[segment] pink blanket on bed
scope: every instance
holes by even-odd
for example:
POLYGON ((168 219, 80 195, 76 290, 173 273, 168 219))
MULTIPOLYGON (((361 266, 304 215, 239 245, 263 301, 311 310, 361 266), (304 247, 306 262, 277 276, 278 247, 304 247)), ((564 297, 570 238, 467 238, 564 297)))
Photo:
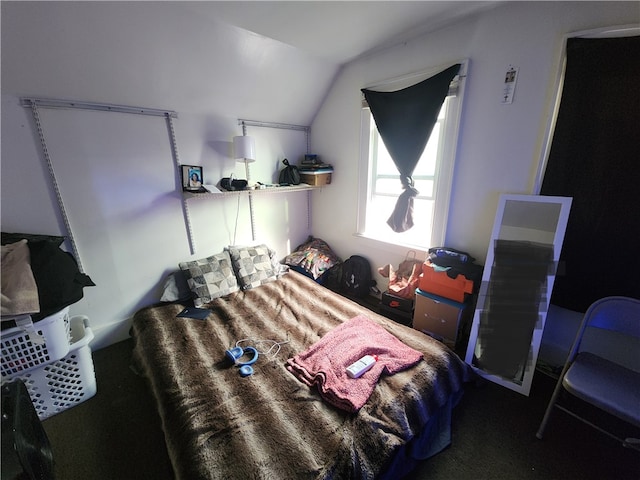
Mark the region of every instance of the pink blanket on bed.
POLYGON ((413 366, 422 359, 423 354, 407 346, 381 326, 363 315, 358 315, 333 329, 307 350, 287 360, 287 369, 301 381, 310 386, 316 385, 321 395, 326 401, 339 408, 352 412, 358 411, 367 401, 383 372, 393 374, 413 366), (366 355, 376 355, 378 360, 371 369, 362 376, 356 379, 349 377, 346 372, 347 367, 366 355))

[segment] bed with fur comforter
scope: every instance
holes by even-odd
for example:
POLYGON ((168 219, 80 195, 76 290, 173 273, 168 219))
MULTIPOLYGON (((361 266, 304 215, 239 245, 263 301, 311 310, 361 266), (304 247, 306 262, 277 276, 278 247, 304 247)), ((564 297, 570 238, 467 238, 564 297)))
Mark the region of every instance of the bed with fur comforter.
POLYGON ((134 317, 132 331, 135 342, 133 359, 135 368, 147 378, 158 406, 176 479, 347 479, 400 478, 419 461, 448 446, 451 410, 462 393, 463 383, 470 379, 471 371, 451 350, 422 333, 389 320, 321 286, 299 273, 289 272, 273 282, 219 298, 204 306, 212 311, 205 320, 175 317, 184 306, 172 304, 141 309, 134 317), (417 364, 391 375, 383 373, 365 404, 354 413, 337 407, 323 399, 316 387, 301 382, 287 367, 287 361, 316 344, 320 339, 340 325, 357 316, 363 316, 379 325, 405 345, 422 353, 422 358, 417 364), (225 351, 245 339, 263 353, 253 365, 254 374, 243 378, 225 355, 225 351), (259 340, 286 342, 268 352, 268 344, 259 340))

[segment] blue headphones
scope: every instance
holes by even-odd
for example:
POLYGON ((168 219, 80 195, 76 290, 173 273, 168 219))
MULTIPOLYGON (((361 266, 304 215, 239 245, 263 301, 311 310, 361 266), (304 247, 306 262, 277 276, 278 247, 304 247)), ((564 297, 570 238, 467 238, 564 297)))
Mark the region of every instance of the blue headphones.
POLYGON ((233 364, 239 366, 239 372, 242 377, 245 377, 253 374, 255 372, 251 366, 253 364, 258 360, 258 351, 253 347, 247 347, 243 348, 238 346, 235 347, 227 350, 225 352, 226 357, 230 359, 233 364), (246 354, 252 354, 253 356, 250 360, 242 362, 238 360, 246 354))

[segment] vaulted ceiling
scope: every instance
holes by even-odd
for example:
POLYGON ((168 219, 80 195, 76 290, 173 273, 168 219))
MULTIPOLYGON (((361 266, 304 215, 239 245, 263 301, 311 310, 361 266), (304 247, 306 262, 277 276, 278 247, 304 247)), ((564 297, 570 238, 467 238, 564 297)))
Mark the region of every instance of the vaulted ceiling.
POLYGON ((497 1, 449 1, 246 1, 192 2, 188 7, 201 15, 213 18, 296 47, 318 57, 340 65, 363 55, 400 42, 443 26, 471 13, 494 6, 497 1))
POLYGON ((165 106, 181 112, 211 117, 209 129, 220 130, 229 118, 246 118, 307 125, 311 123, 342 65, 365 55, 419 36, 501 3, 496 1, 236 1, 88 1, 0 2, 2 11, 2 87, 4 92, 128 105, 165 106))

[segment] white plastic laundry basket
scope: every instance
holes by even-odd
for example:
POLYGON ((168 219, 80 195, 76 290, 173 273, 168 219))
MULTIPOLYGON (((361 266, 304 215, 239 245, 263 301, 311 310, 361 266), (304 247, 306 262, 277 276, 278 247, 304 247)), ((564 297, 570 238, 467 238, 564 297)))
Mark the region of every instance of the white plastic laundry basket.
POLYGON ((94 335, 89 325, 89 319, 85 316, 73 316, 70 321, 72 342, 68 353, 64 358, 17 376, 25 383, 33 404, 40 419, 43 420, 74 406, 94 396, 97 390, 94 367, 89 343, 93 340, 94 335))
POLYGON ((1 372, 3 381, 8 380, 25 372, 57 360, 64 357, 70 350, 69 306, 31 325, 17 326, 1 331, 1 372))

